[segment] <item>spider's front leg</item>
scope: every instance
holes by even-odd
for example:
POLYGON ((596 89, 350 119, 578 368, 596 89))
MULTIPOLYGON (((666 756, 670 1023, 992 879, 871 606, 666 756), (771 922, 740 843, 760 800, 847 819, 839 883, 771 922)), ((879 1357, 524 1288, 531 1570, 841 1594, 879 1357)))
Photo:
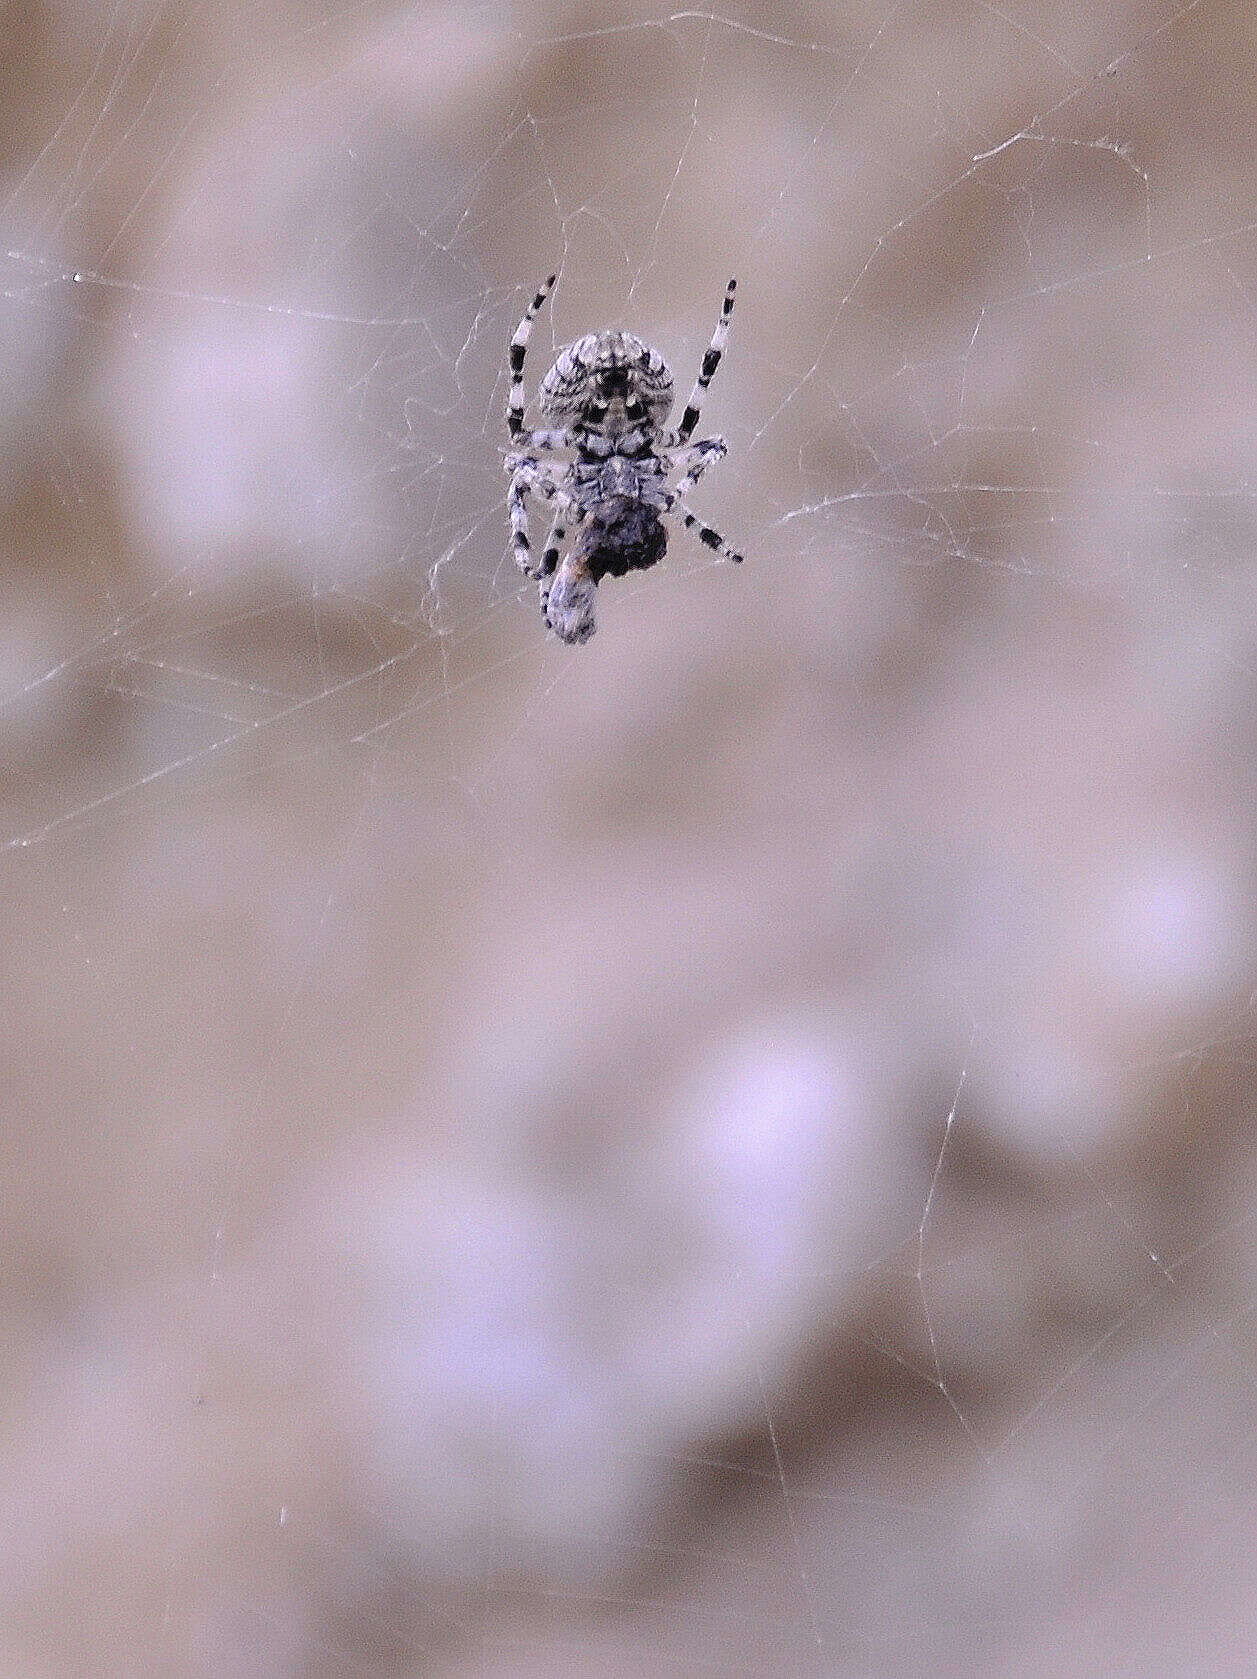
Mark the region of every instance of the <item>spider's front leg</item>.
POLYGON ((523 372, 527 347, 534 321, 555 283, 557 275, 551 274, 535 295, 511 339, 508 356, 510 376, 506 413, 508 430, 512 439, 522 439, 524 431, 523 422, 525 403, 523 372))
POLYGON ((662 438, 662 447, 673 448, 688 441, 696 427, 700 416, 703 400, 721 360, 727 342, 730 319, 733 311, 737 279, 730 279, 726 288, 720 315, 708 348, 704 355, 697 378, 678 426, 662 438))

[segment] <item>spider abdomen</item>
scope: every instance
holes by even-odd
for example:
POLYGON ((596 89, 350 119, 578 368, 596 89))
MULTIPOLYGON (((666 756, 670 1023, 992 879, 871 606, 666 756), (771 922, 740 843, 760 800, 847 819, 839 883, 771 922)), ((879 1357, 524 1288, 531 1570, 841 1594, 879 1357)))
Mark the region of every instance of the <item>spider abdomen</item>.
POLYGON ((595 584, 608 575, 619 577, 631 571, 648 569, 664 557, 667 545, 667 531, 656 508, 631 496, 617 495, 599 502, 589 513, 579 529, 574 546, 595 584))

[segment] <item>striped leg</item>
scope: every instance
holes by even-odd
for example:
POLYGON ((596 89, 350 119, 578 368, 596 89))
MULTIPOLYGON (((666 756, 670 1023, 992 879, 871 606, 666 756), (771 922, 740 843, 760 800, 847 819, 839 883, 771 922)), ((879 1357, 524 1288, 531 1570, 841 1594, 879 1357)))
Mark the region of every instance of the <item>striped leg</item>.
MULTIPOLYGON (((580 440, 571 432, 521 432, 515 440, 520 446, 502 458, 502 465, 510 472, 519 472, 519 467, 539 467, 540 461, 536 451, 552 448, 576 448, 580 440)), ((562 460, 551 460, 552 467, 564 467, 562 460)))
POLYGON ((518 449, 504 457, 504 465, 507 471, 513 471, 521 462, 537 452, 580 447, 583 440, 579 431, 571 428, 555 429, 521 430, 513 440, 518 449))
POLYGON ((665 447, 674 447, 688 441, 698 423, 703 399, 719 364, 726 344, 736 289, 736 279, 731 278, 725 292, 719 319, 709 346, 703 358, 700 371, 679 424, 674 433, 670 433, 662 440, 665 447))
POLYGON ((678 453, 674 458, 672 464, 673 469, 684 468, 684 475, 677 483, 674 494, 683 499, 697 483, 707 468, 722 459, 727 453, 727 443, 720 436, 701 441, 678 453))
POLYGON ((549 577, 554 571, 558 561, 560 551, 567 534, 564 511, 560 510, 556 514, 551 527, 536 575, 543 579, 549 577))
POLYGON ((508 430, 513 440, 522 434, 525 405, 523 374, 525 354, 533 323, 555 283, 556 275, 552 273, 537 293, 518 326, 510 342, 509 359, 511 378, 506 411, 508 430))
MULTIPOLYGON (((528 575, 537 575, 531 561, 531 549, 527 525, 527 497, 531 492, 546 501, 556 503, 559 515, 565 512, 575 522, 584 516, 581 509, 542 469, 537 462, 525 457, 515 468, 508 493, 508 510, 514 554, 520 569, 528 575)), ((553 542, 553 532, 545 553, 548 554, 553 542)))
POLYGON ((558 566, 560 550, 566 536, 564 515, 561 511, 555 516, 540 563, 535 573, 539 581, 539 605, 543 620, 549 625, 549 602, 558 566))
POLYGON ((670 492, 666 498, 665 509, 676 513, 687 530, 694 530, 702 543, 732 563, 741 564, 744 557, 741 553, 734 551, 720 534, 697 517, 682 501, 678 492, 670 492))
POLYGON ((513 550, 517 565, 527 575, 532 575, 529 535, 528 537, 526 499, 528 486, 522 478, 516 477, 512 481, 508 495, 508 510, 513 550))

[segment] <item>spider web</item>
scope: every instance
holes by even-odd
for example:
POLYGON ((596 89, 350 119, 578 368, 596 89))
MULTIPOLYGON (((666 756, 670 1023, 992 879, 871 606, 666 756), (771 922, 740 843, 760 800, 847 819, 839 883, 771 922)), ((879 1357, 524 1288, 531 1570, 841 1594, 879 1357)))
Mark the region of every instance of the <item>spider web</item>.
POLYGON ((6 908, 6 1341, 15 1378, 2 1446, 12 1553, 0 1646, 14 1671, 285 1675, 1244 1673, 1251 1663, 1254 1397, 1248 1074, 1254 973, 1252 455, 1257 217, 1249 20, 1238 5, 924 3, 664 10, 629 4, 232 7, 63 1, 4 13, 11 145, 0 183, 0 494, 4 499, 1 864, 6 908), (734 273, 739 305, 699 429, 730 443, 691 501, 748 559, 734 571, 676 532, 661 567, 600 589, 598 635, 574 650, 549 639, 509 552, 504 504, 506 345, 529 296, 558 267, 525 369, 531 392, 563 341, 617 323, 658 345, 685 395, 734 273))

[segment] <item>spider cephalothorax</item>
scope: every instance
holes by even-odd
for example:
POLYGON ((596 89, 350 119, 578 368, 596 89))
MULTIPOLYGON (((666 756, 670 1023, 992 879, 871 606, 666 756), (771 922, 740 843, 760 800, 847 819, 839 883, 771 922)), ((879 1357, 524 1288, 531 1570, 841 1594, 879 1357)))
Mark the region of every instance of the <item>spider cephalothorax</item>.
POLYGON ((664 430, 673 402, 673 376, 661 355, 636 335, 617 328, 587 335, 563 349, 541 383, 538 406, 554 428, 528 431, 524 426, 523 363, 532 323, 554 284, 553 274, 535 297, 511 341, 507 424, 518 450, 505 458, 511 481, 508 502, 514 551, 522 570, 539 578, 542 611, 551 628, 566 642, 584 641, 595 631, 594 593, 601 577, 654 566, 667 549, 666 515, 673 513, 712 550, 737 563, 743 558, 686 507, 684 498, 705 470, 728 451, 723 437, 690 442, 705 392, 722 356, 737 282, 729 281, 717 327, 678 427, 664 430), (553 525, 539 563, 533 561, 527 527, 527 496, 531 493, 555 505, 553 525), (559 559, 569 525, 578 533, 569 554, 559 559), (571 459, 543 460, 543 451, 571 450, 571 459), (667 483, 673 471, 682 474, 672 488, 667 483))

